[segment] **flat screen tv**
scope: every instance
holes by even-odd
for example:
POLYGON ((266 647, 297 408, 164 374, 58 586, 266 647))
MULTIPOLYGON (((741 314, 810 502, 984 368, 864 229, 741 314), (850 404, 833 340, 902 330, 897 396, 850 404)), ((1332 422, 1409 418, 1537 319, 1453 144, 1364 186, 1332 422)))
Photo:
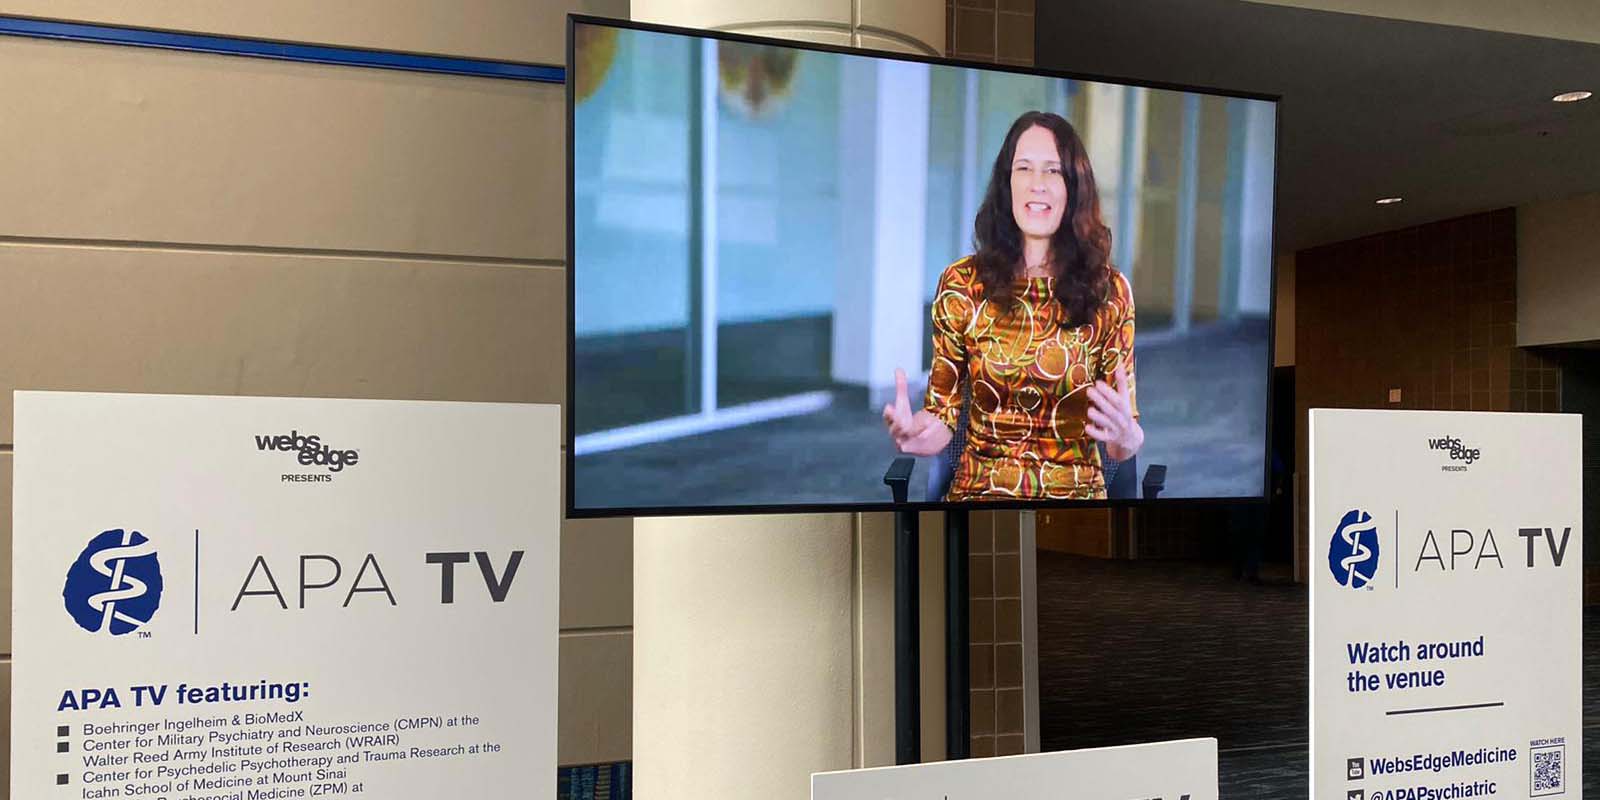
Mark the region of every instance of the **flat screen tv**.
POLYGON ((1278 102, 1273 96, 875 52, 574 16, 568 39, 568 351, 567 512, 572 517, 1134 504, 1264 496, 1272 348, 1274 187, 1278 102), (898 474, 905 500, 886 483, 898 474))

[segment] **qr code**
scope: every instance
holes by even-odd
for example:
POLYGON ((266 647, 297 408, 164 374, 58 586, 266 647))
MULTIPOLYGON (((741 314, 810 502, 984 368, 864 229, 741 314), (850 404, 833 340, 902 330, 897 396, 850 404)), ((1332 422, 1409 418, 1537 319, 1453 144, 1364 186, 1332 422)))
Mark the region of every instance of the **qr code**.
POLYGON ((1537 796, 1564 793, 1564 749, 1549 748, 1532 751, 1532 795, 1537 796))

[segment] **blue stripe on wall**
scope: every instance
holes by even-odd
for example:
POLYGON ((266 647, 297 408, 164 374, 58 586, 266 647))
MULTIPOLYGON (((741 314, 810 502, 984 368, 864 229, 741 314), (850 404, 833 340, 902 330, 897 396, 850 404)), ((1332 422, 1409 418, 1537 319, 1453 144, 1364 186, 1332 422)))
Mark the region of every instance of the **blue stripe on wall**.
POLYGON ((266 40, 170 32, 131 27, 61 22, 0 15, 0 35, 8 35, 168 49, 336 65, 377 68, 553 83, 564 83, 564 67, 477 59, 410 54, 386 51, 290 43, 266 40))

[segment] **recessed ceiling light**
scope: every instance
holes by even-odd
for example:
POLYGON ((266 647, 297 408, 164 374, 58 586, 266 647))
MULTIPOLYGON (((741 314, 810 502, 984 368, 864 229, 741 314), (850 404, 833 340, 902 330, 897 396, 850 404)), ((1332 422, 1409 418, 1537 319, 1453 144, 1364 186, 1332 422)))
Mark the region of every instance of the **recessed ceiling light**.
POLYGON ((1576 102, 1588 99, 1592 96, 1592 92, 1588 91, 1572 91, 1555 95, 1552 100, 1559 103, 1567 103, 1576 102))
POLYGON ((1396 197, 1387 197, 1381 198, 1375 201, 1378 205, 1390 205, 1400 203, 1404 200, 1402 197, 1394 196, 1396 197))

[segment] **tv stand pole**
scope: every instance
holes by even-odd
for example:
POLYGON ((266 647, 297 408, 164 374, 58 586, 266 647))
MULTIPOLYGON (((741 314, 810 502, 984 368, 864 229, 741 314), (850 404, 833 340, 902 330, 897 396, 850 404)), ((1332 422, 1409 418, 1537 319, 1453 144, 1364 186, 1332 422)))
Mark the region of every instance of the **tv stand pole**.
MULTIPOLYGON (((895 686, 895 748, 897 765, 921 763, 919 603, 919 548, 918 511, 897 509, 894 513, 894 664, 895 686)), ((895 504, 905 504, 908 499, 908 486, 915 460, 907 456, 894 459, 883 479, 889 487, 895 504)))
POLYGON ((945 511, 945 659, 946 755, 949 760, 967 759, 970 755, 970 692, 969 521, 969 512, 965 509, 953 509, 945 511))
MULTIPOLYGON (((895 611, 895 706, 896 764, 921 763, 919 592, 919 527, 917 511, 899 510, 894 512, 895 611)), ((946 758, 954 760, 970 757, 970 700, 969 511, 962 509, 945 511, 945 656, 946 758)), ((904 457, 895 459, 884 477, 895 503, 906 504, 913 459, 904 457)))
POLYGON ((919 603, 919 544, 918 511, 896 511, 894 528, 895 602, 894 618, 895 638, 895 689, 896 765, 921 763, 921 757, 919 603))

